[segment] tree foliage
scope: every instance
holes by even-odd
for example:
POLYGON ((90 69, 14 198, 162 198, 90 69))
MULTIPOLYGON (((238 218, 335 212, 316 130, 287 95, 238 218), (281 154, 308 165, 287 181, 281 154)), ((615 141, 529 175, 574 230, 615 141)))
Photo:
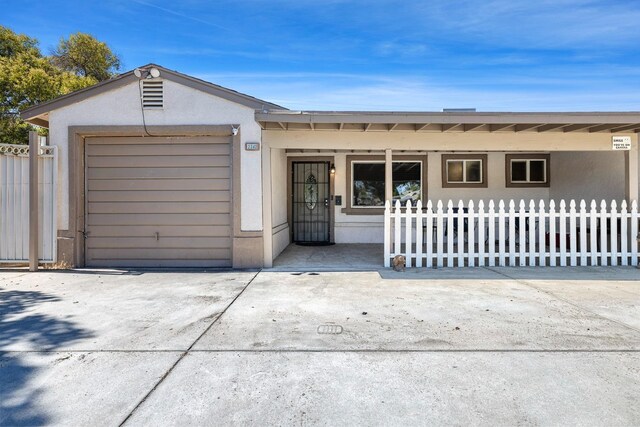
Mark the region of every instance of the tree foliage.
POLYGON ((53 63, 63 70, 68 71, 80 76, 89 77, 93 78, 99 81, 105 80, 113 76, 120 68, 121 63, 119 57, 113 53, 106 43, 99 41, 89 34, 79 32, 71 35, 68 39, 61 39, 58 44, 57 48, 53 51, 52 58, 53 63))
MULTIPOLYGON (((95 84, 100 80, 92 74, 62 68, 51 58, 43 55, 39 49, 37 40, 26 35, 14 33, 11 29, 0 26, 0 143, 26 143, 28 139, 28 131, 36 128, 21 120, 19 116, 20 111, 39 103, 47 101, 76 90, 95 84)), ((108 68, 101 74, 96 71, 96 75, 110 77, 114 68, 108 68)))

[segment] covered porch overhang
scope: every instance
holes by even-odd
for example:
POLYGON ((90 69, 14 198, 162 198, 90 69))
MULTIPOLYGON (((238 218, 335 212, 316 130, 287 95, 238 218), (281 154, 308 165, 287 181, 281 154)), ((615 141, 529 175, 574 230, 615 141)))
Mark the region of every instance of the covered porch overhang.
MULTIPOLYGON (((506 153, 551 153, 551 163, 558 166, 582 153, 601 168, 615 168, 617 193, 601 196, 619 201, 626 199, 628 204, 638 199, 639 166, 638 137, 640 130, 640 113, 499 113, 453 112, 431 113, 289 112, 256 112, 256 119, 262 128, 262 145, 265 231, 265 246, 265 265, 269 265, 278 253, 276 239, 286 233, 286 195, 280 190, 287 187, 287 159, 319 157, 336 159, 336 195, 342 195, 343 203, 348 203, 346 198, 348 182, 349 158, 372 156, 385 163, 385 200, 392 200, 391 165, 396 158, 424 156, 429 172, 425 200, 465 200, 525 198, 548 202, 553 199, 571 198, 592 200, 591 194, 584 195, 569 182, 559 186, 562 180, 558 174, 549 189, 520 190, 504 187, 504 158, 506 153), (447 153, 469 153, 489 153, 489 161, 493 169, 489 188, 480 191, 450 190, 440 186, 440 157, 447 153), (612 137, 623 136, 632 138, 630 151, 613 152, 612 137)), ((373 232, 376 218, 355 215, 338 206, 331 206, 337 218, 335 231, 338 236, 350 227, 351 233, 373 232)), ((577 175, 583 175, 584 187, 597 186, 599 179, 580 170, 582 160, 576 158, 561 175, 572 175, 572 182, 580 179, 577 175)), ((379 243, 381 240, 357 243, 379 243)), ((352 243, 342 239, 338 243, 352 243)))
POLYGON ((468 132, 479 133, 508 132, 517 133, 523 132, 544 133, 548 132, 565 133, 614 133, 623 132, 636 133, 640 132, 640 112, 600 112, 546 113, 440 112, 329 112, 307 111, 256 112, 256 120, 264 130, 293 131, 345 131, 368 132, 413 132, 464 133, 468 132))

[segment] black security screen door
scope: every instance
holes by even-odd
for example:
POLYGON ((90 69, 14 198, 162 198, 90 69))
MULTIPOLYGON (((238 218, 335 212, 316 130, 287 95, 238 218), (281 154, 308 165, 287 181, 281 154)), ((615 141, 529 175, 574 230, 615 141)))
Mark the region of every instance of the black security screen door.
POLYGON ((300 244, 321 245, 330 243, 330 162, 292 162, 292 211, 293 241, 300 244))

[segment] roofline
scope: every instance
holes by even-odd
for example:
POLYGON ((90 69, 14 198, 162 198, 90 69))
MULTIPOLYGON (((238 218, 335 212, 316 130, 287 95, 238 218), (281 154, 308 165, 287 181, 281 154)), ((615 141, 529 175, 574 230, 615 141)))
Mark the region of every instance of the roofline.
MULTIPOLYGON (((138 68, 145 68, 154 67, 160 70, 162 77, 175 82, 189 87, 227 100, 254 109, 286 110, 286 108, 218 85, 151 63, 138 68)), ((41 115, 57 109, 62 108, 108 91, 116 89, 139 80, 132 70, 111 79, 98 83, 94 85, 37 105, 22 111, 20 115, 22 119, 29 121, 41 115)))
POLYGON ((369 111, 290 111, 279 111, 256 112, 256 120, 264 122, 313 123, 434 123, 450 124, 455 123, 478 124, 498 124, 509 123, 518 124, 541 123, 567 123, 582 124, 597 123, 601 124, 640 123, 640 112, 391 112, 369 111))

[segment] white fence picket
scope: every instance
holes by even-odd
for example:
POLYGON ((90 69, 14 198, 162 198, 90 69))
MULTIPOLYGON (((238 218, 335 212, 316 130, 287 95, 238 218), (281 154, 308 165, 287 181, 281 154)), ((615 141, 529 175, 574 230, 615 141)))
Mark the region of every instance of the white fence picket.
POLYGON ((557 265, 557 257, 556 230, 556 218, 555 201, 551 200, 549 203, 549 265, 553 267, 557 265))
POLYGON ((570 249, 570 266, 577 266, 577 250, 576 227, 576 205, 575 200, 570 201, 569 221, 570 249))
POLYGON ((610 231, 610 265, 614 266, 618 265, 618 243, 617 220, 618 216, 617 211, 617 204, 614 199, 611 204, 610 217, 610 231))
POLYGON ((586 203, 584 199, 580 201, 579 222, 579 242, 580 264, 582 266, 587 266, 587 257, 588 253, 587 246, 587 220, 586 203))
POLYGON ((631 212, 631 243, 631 263, 634 267, 638 265, 638 243, 636 239, 640 238, 638 234, 638 210, 637 201, 634 200, 632 203, 631 212))
POLYGON ((597 217, 598 219, 596 201, 592 199, 590 207, 590 248, 590 265, 595 267, 598 263, 597 254, 598 256, 597 245, 597 217))
POLYGON ((433 206, 430 200, 427 202, 426 223, 426 230, 425 234, 426 238, 426 267, 433 267, 433 238, 434 234, 433 219, 433 206))
POLYGON ((536 266, 536 237, 535 230, 536 218, 535 204, 534 200, 531 200, 529 206, 529 210, 527 213, 527 219, 526 224, 528 224, 528 233, 529 243, 528 247, 529 263, 530 266, 536 266))
POLYGON ((500 200, 499 204, 498 217, 498 240, 499 238, 498 246, 499 266, 504 267, 506 264, 506 255, 505 240, 506 238, 505 225, 506 218, 504 201, 500 200))
POLYGON ((546 238, 545 215, 545 205, 542 199, 539 204, 539 210, 538 233, 538 262, 540 266, 546 266, 546 238))
POLYGON ((410 267, 412 264, 412 233, 413 229, 412 212, 412 205, 410 200, 407 200, 406 204, 404 227, 405 225, 405 257, 406 265, 410 267))
POLYGON ((564 200, 560 200, 559 221, 559 233, 558 240, 559 238, 560 260, 560 266, 567 266, 566 245, 566 205, 564 200))
POLYGON ((475 212, 473 200, 469 202, 468 211, 468 258, 467 262, 469 267, 474 267, 476 259, 475 231, 475 212))
POLYGON ((488 249, 489 259, 488 263, 491 267, 495 266, 495 206, 493 200, 489 200, 488 221, 488 249))
POLYGON ((628 247, 627 242, 628 238, 627 233, 627 223, 626 219, 628 216, 628 212, 626 200, 623 200, 621 204, 620 221, 620 248, 621 266, 628 266, 628 247))
POLYGON ((509 235, 508 239, 509 245, 509 266, 515 266, 516 252, 515 222, 515 204, 514 200, 510 200, 509 205, 509 210, 508 214, 509 216, 508 220, 509 228, 509 235))
POLYGON ((422 201, 418 200, 416 207, 416 226, 415 231, 416 235, 415 260, 415 264, 417 268, 422 267, 423 257, 423 212, 422 201))
POLYGON ((443 265, 443 259, 444 253, 443 246, 444 236, 443 217, 444 219, 443 206, 442 201, 438 201, 437 207, 436 218, 436 231, 437 247, 436 251, 437 255, 437 267, 442 269, 443 265))
POLYGON ((601 205, 600 228, 600 266, 606 266, 608 257, 607 244, 607 238, 606 240, 607 232, 607 221, 606 202, 602 199, 601 205))

